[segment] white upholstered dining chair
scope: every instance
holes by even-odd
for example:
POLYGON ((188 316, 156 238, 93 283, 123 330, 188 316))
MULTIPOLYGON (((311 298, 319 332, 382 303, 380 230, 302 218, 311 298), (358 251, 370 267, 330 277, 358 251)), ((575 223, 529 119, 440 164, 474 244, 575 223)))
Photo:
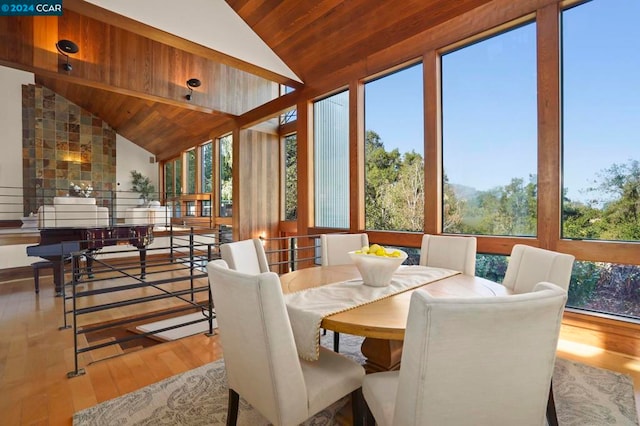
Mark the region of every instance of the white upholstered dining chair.
POLYGON ((476 261, 477 241, 475 237, 424 234, 422 240, 419 265, 445 268, 460 271, 464 274, 474 276, 475 274, 476 261))
POLYGON ((363 381, 363 393, 367 406, 367 425, 374 419, 379 426, 395 425, 410 426, 449 425, 544 426, 547 397, 555 361, 556 349, 563 311, 567 296, 567 292, 552 283, 539 283, 533 292, 518 295, 482 298, 434 298, 421 289, 412 293, 401 362, 400 371, 368 374, 363 381))
POLYGON ((358 250, 365 246, 369 246, 368 235, 365 233, 357 234, 323 234, 320 236, 321 242, 322 262, 322 266, 349 264, 353 263, 352 262, 347 252, 358 250))
POLYGON ((347 395, 351 394, 355 424, 362 424, 363 417, 361 387, 365 369, 354 361, 321 347, 319 360, 310 362, 299 359, 278 275, 272 272, 250 275, 229 269, 223 260, 208 262, 207 269, 214 299, 229 388, 228 424, 236 425, 239 396, 241 396, 274 425, 297 425, 347 395))
POLYGON ((513 246, 503 283, 504 285, 515 293, 523 293, 530 292, 539 281, 547 281, 555 284, 568 291, 575 256, 520 244, 517 244, 513 246))
POLYGON ((220 247, 221 257, 227 264, 232 269, 249 274, 257 274, 270 271, 267 258, 261 240, 257 238, 222 244, 220 247))
MULTIPOLYGON (((368 236, 366 233, 361 233, 357 234, 321 234, 321 251, 322 255, 321 260, 323 266, 340 265, 353 263, 348 253, 369 245, 368 236)), ((335 352, 339 352, 339 333, 334 331, 334 335, 333 344, 335 352)))
MULTIPOLYGON (((503 283, 508 288, 515 293, 523 293, 530 292, 539 281, 546 281, 555 284, 567 291, 570 283, 572 269, 575 257, 571 255, 519 244, 513 246, 503 283)), ((548 400, 547 415, 549 426, 557 426, 558 424, 552 385, 550 387, 548 400)))

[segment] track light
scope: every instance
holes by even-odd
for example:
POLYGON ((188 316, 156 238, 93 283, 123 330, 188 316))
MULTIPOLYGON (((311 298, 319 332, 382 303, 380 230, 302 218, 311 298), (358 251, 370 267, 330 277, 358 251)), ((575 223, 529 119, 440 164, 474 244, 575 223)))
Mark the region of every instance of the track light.
POLYGON ((193 89, 199 87, 201 84, 200 80, 196 78, 192 78, 188 80, 187 80, 186 84, 189 91, 185 98, 189 101, 192 99, 193 89))
POLYGON ((62 66, 63 69, 68 72, 72 71, 72 66, 69 61, 69 55, 77 53, 79 51, 79 47, 72 41, 63 39, 56 42, 56 47, 60 54, 66 57, 66 62, 62 66))

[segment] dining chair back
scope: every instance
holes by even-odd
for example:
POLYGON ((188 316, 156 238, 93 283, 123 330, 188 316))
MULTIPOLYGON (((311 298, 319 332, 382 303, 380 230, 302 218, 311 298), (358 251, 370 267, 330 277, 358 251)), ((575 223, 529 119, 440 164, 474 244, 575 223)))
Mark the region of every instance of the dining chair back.
MULTIPOLYGON (((321 238, 322 266, 340 265, 353 263, 348 253, 369 245, 368 236, 366 233, 361 233, 357 234, 321 234, 321 238)), ((339 333, 334 331, 333 340, 333 347, 335 352, 339 352, 339 342, 340 340, 339 333)))
POLYGON ((503 282, 504 285, 515 293, 523 293, 530 292, 538 282, 545 281, 553 283, 559 286, 565 290, 569 287, 572 269, 575 257, 571 255, 520 244, 513 245, 513 247, 503 282))
POLYGON ((297 425, 346 395, 352 393, 355 424, 362 424, 362 410, 361 383, 365 370, 354 361, 321 347, 318 361, 310 362, 299 360, 278 275, 272 272, 261 273, 257 275, 243 273, 229 269, 224 260, 216 260, 206 264, 211 285, 221 343, 224 350, 224 358, 229 390, 229 401, 228 424, 235 424, 238 412, 238 401, 240 395, 274 425, 297 425))
POLYGON ((358 250, 365 246, 369 245, 368 235, 365 233, 357 234, 322 234, 321 238, 322 266, 349 264, 353 263, 347 252, 358 250))
POLYGON ((232 269, 249 274, 257 274, 270 271, 267 258, 262 243, 260 239, 255 238, 222 244, 220 247, 221 257, 226 263, 232 269))
POLYGON ((548 391, 553 371, 562 315, 567 296, 567 292, 552 283, 539 283, 533 292, 519 295, 481 298, 435 298, 422 290, 415 291, 411 298, 400 371, 370 374, 363 380, 363 393, 370 411, 378 425, 501 425, 540 426, 544 425, 548 391))
POLYGON ((475 237, 459 236, 451 236, 423 234, 419 263, 421 266, 428 266, 451 269, 461 272, 466 275, 475 275, 476 259, 477 241, 475 237))
MULTIPOLYGON (((503 284, 515 293, 526 293, 532 291, 537 282, 544 281, 554 283, 567 291, 570 283, 572 269, 575 257, 571 255, 520 244, 516 244, 512 249, 503 284)), ((549 426, 558 426, 558 422, 554 398, 553 386, 549 386, 547 417, 549 426)))

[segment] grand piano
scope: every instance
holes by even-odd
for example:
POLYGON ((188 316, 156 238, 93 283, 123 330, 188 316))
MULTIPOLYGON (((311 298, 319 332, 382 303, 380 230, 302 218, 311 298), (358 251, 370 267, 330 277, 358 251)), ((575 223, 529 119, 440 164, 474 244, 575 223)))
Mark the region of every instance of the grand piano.
MULTIPOLYGON (((91 274, 92 262, 92 253, 104 247, 121 244, 128 244, 137 248, 139 252, 141 271, 141 278, 144 279, 146 274, 146 248, 153 240, 153 225, 121 225, 90 227, 53 227, 40 229, 40 244, 27 247, 27 255, 44 258, 53 263, 55 291, 57 297, 63 295, 64 279, 63 271, 64 263, 78 257, 72 257, 72 253, 83 252, 87 253, 87 273, 91 274)), ((74 271, 79 271, 77 264, 72 266, 74 271)))

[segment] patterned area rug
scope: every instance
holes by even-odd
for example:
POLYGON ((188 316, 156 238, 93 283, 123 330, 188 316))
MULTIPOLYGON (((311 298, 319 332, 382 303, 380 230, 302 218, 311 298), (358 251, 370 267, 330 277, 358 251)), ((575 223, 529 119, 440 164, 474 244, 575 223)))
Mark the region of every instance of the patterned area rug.
MULTIPOLYGON (((228 393, 223 360, 219 360, 81 411, 75 414, 73 420, 73 426, 136 425, 189 425, 225 425, 228 393)), ((625 375, 558 358, 553 380, 555 401, 561 426, 638 426, 632 379, 625 375)), ((336 413, 349 401, 347 396, 303 424, 309 426, 336 425, 336 413)), ((269 425, 268 421, 241 398, 238 425, 269 425)), ((359 361, 363 361, 359 348, 362 339, 341 334, 339 351, 359 361)), ((332 334, 328 333, 323 338, 323 346, 332 347, 332 334)))

